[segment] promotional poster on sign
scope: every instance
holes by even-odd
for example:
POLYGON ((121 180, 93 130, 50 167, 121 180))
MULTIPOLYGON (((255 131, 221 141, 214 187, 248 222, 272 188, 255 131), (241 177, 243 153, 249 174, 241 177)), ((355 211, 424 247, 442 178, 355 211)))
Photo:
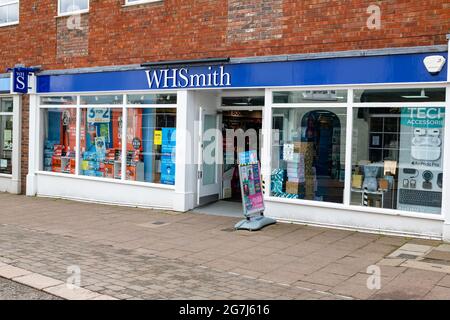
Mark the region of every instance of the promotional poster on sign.
POLYGON ((252 214, 264 212, 264 205, 259 165, 257 159, 257 155, 256 151, 250 151, 248 152, 243 152, 239 154, 239 161, 240 159, 239 169, 241 185, 242 198, 244 211, 244 215, 248 216, 252 214))

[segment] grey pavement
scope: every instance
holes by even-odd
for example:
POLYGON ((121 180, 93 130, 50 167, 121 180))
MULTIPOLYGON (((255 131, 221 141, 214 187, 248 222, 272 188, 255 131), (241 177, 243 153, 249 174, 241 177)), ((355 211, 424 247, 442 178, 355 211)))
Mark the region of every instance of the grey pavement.
POLYGON ((0 201, 6 205, 0 213, 0 262, 4 263, 65 282, 70 276, 66 268, 77 265, 81 271, 81 286, 86 289, 120 299, 379 299, 450 299, 450 275, 445 270, 435 271, 423 261, 412 261, 402 257, 389 256, 406 244, 409 250, 426 246, 431 249, 441 245, 440 241, 403 238, 291 224, 278 223, 259 232, 236 231, 232 229, 238 218, 102 205, 44 198, 33 198, 0 193, 0 201), (373 266, 379 269, 381 287, 368 288, 373 266))
POLYGON ((18 283, 8 279, 0 278, 0 300, 60 300, 60 298, 54 296, 41 291, 18 283))

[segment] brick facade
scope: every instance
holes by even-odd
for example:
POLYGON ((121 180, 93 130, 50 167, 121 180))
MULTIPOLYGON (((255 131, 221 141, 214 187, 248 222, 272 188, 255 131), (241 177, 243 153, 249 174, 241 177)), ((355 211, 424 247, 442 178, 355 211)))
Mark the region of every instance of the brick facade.
MULTIPOLYGON (((123 6, 126 0, 90 0, 90 12, 80 16, 79 24, 73 17, 57 17, 57 0, 20 0, 20 24, 7 27, 0 27, 0 70, 22 63, 28 66, 41 65, 43 69, 63 69, 81 67, 135 64, 150 61, 215 57, 236 57, 366 49, 393 47, 436 45, 446 44, 446 35, 450 29, 450 3, 446 0, 425 0, 421 1, 393 0, 384 1, 362 0, 335 1, 313 0, 166 0, 134 6, 123 6), (367 10, 373 3, 381 8, 381 24, 379 29, 371 29, 366 25, 370 15, 367 10)), ((24 192, 28 162, 28 97, 23 98, 22 144, 22 187, 24 192)))
POLYGON ((78 15, 71 17, 61 17, 57 19, 57 48, 56 57, 59 59, 87 56, 89 52, 89 14, 84 14, 82 15, 78 15))
POLYGON ((167 0, 141 5, 123 7, 124 0, 90 0, 90 13, 82 16, 82 21, 88 19, 89 27, 81 37, 75 37, 75 42, 80 41, 82 49, 67 48, 68 43, 61 38, 64 19, 57 17, 57 0, 20 0, 20 25, 0 28, 0 70, 18 63, 29 65, 41 65, 46 69, 53 69, 138 63, 149 61, 208 57, 269 55, 393 47, 446 44, 445 34, 450 31, 450 2, 443 0, 409 1, 405 0, 374 1, 370 0, 329 1, 317 0, 244 0, 193 0, 189 1, 167 0), (367 26, 367 8, 372 4, 379 4, 381 11, 381 29, 371 31, 367 26))
POLYGON ((228 7, 227 30, 227 39, 228 43, 237 42, 261 40, 281 39, 283 35, 283 6, 284 0, 256 0, 252 1, 232 0, 228 0, 228 7))

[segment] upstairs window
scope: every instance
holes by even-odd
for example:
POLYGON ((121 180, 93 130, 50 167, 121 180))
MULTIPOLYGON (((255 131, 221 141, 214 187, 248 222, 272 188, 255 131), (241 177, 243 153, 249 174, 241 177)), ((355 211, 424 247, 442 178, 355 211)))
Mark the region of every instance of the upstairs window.
POLYGON ((58 15, 67 15, 86 12, 89 10, 89 0, 58 0, 58 15))
POLYGON ((160 0, 125 0, 125 4, 126 6, 131 5, 135 5, 148 3, 162 1, 160 0))
POLYGON ((0 0, 0 26, 2 26, 16 24, 19 22, 19 0, 0 0))

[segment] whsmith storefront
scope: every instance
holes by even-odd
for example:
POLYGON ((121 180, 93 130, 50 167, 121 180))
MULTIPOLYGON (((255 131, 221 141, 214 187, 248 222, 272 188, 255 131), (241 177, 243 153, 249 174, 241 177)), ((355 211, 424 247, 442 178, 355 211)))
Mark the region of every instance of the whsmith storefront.
POLYGON ((265 187, 266 215, 284 221, 435 238, 450 237, 450 138, 450 119, 447 115, 450 102, 447 46, 411 48, 305 55, 152 63, 135 66, 39 72, 36 93, 30 95, 30 152, 26 194, 185 211, 214 202, 235 208, 240 199, 240 188, 236 168, 236 154, 244 149, 257 149, 265 187), (246 140, 243 148, 234 137, 225 134, 231 130, 238 132, 262 132, 253 145, 246 140))

